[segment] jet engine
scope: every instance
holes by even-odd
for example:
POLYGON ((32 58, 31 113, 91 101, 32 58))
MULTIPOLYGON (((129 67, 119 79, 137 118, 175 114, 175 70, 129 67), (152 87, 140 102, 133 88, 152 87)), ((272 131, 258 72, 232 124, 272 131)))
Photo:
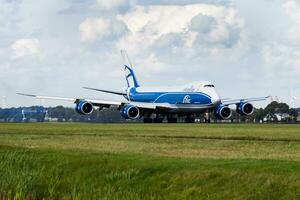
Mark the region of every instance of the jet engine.
POLYGON ((244 116, 251 115, 253 113, 254 109, 253 105, 250 103, 246 102, 242 102, 238 104, 237 103, 236 112, 239 114, 244 116))
POLYGON ((128 105, 126 106, 121 108, 120 112, 121 112, 122 117, 124 117, 126 119, 133 119, 131 120, 137 119, 140 115, 140 111, 138 107, 132 105, 128 105))
POLYGON ((76 112, 77 112, 82 115, 88 115, 92 113, 94 109, 92 104, 86 101, 81 101, 77 103, 75 108, 76 112))
POLYGON ((215 108, 214 114, 217 119, 222 120, 228 119, 230 118, 232 113, 230 108, 227 106, 220 104, 219 106, 215 108))

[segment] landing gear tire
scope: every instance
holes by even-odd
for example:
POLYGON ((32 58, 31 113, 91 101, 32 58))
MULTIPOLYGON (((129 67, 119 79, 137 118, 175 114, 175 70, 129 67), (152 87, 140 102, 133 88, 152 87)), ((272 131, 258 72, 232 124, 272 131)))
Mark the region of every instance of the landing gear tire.
POLYGON ((152 118, 144 118, 143 121, 145 123, 152 123, 153 122, 152 118))
POLYGON ((177 118, 168 118, 168 123, 177 123, 177 118))
POLYGON ((195 123, 195 118, 186 118, 185 121, 185 123, 195 123))
POLYGON ((154 118, 153 121, 155 123, 163 123, 163 118, 154 118))
POLYGON ((211 119, 209 119, 205 118, 205 123, 211 123, 211 119))

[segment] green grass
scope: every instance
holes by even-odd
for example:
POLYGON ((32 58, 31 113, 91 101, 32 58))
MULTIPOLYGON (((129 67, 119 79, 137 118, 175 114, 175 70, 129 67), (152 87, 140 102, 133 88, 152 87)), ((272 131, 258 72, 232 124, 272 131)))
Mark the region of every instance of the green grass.
POLYGON ((0 199, 171 199, 300 199, 300 125, 248 125, 212 124, 208 125, 200 124, 152 124, 148 125, 138 124, 0 124, 0 199))

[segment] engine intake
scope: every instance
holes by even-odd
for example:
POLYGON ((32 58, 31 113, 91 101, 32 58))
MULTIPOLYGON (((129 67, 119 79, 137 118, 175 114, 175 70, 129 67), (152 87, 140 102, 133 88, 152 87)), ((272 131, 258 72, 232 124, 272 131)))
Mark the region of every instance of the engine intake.
POLYGON ((237 105, 236 112, 241 115, 245 116, 250 115, 253 113, 254 109, 253 105, 250 103, 246 102, 242 102, 238 104, 237 105))
POLYGON ((92 104, 86 101, 81 101, 77 103, 75 108, 76 112, 77 112, 82 115, 88 115, 92 113, 94 109, 92 104))
POLYGON ((222 120, 228 119, 230 118, 232 113, 230 108, 227 106, 220 104, 222 105, 220 105, 217 107, 216 107, 214 112, 215 116, 217 119, 222 120))
POLYGON ((138 118, 140 115, 140 111, 138 107, 130 105, 126 106, 121 108, 123 109, 120 110, 122 117, 126 118, 124 119, 129 119, 133 120, 138 118))

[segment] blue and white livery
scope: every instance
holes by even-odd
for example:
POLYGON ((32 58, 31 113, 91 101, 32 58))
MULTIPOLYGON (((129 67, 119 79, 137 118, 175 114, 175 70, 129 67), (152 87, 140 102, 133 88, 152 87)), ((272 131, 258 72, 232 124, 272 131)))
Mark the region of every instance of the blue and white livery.
MULTIPOLYGON (((228 105, 236 105, 236 111, 241 115, 249 115, 253 113, 254 109, 253 105, 249 102, 266 100, 268 97, 222 100, 218 94, 214 85, 210 82, 206 81, 202 81, 192 85, 181 87, 168 87, 158 88, 144 87, 140 85, 132 67, 132 65, 126 52, 125 51, 121 51, 124 61, 124 68, 127 87, 126 91, 115 91, 84 87, 86 89, 123 96, 126 100, 122 101, 111 101, 87 99, 42 96, 20 93, 17 94, 43 99, 60 100, 67 101, 71 101, 76 104, 75 109, 79 114, 86 115, 91 114, 94 110, 95 107, 99 107, 100 110, 111 106, 118 106, 122 117, 132 120, 143 118, 144 122, 162 122, 166 118, 169 123, 177 122, 177 118, 185 116, 185 122, 194 122, 195 117, 203 113, 213 111, 216 118, 223 120, 229 119, 232 112, 228 105)), ((206 118, 205 121, 210 122, 210 118, 206 118)))

